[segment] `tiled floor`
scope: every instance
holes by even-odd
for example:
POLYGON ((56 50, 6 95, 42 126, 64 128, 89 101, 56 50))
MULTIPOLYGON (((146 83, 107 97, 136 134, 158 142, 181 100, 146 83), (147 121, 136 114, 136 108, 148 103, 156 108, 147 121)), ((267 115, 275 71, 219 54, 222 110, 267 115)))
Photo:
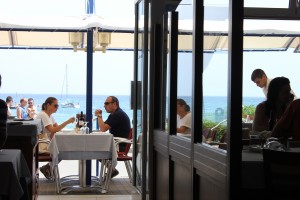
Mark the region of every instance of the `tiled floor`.
MULTIPOLYGON (((109 187, 116 187, 112 189, 113 193, 107 194, 98 194, 92 193, 94 194, 76 195, 54 195, 56 193, 52 192, 55 190, 54 183, 48 182, 44 177, 40 172, 40 190, 41 192, 38 197, 39 200, 49 200, 70 199, 81 200, 85 199, 90 200, 96 200, 100 199, 105 200, 137 200, 141 199, 141 197, 135 188, 131 184, 129 181, 125 166, 123 162, 118 162, 117 168, 120 172, 118 176, 113 181, 109 187), (49 192, 44 190, 53 190, 49 192), (53 195, 48 195, 49 193, 53 195)), ((73 174, 78 174, 78 161, 62 161, 59 165, 60 176, 62 177, 73 174)), ((92 175, 96 175, 95 165, 96 167, 94 160, 92 163, 92 175)), ((41 167, 44 163, 40 163, 41 167)))

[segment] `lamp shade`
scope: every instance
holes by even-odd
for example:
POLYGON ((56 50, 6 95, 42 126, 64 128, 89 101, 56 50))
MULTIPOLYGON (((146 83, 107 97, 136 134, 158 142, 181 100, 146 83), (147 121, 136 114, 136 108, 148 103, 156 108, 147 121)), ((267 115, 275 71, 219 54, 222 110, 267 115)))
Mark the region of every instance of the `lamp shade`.
POLYGON ((72 45, 75 52, 77 51, 77 47, 81 42, 82 44, 82 39, 81 35, 83 35, 79 32, 70 32, 69 35, 69 43, 72 45))
POLYGON ((102 52, 104 53, 106 52, 106 48, 110 43, 111 45, 111 33, 107 32, 98 32, 98 41, 100 46, 102 46, 102 52))

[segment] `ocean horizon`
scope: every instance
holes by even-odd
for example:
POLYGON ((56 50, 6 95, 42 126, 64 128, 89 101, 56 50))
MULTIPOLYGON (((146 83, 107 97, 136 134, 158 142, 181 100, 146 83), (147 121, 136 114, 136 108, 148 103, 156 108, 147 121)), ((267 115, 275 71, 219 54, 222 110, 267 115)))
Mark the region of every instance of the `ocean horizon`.
MULTIPOLYGON (((53 114, 54 117, 58 124, 63 122, 81 112, 86 113, 86 95, 77 95, 71 94, 67 97, 59 94, 21 94, 13 94, 6 93, 0 94, 0 99, 5 100, 7 96, 13 96, 14 103, 18 104, 21 98, 34 98, 34 105, 38 106, 38 113, 41 109, 41 106, 46 99, 51 96, 57 98, 59 102, 59 104, 67 100, 71 102, 77 103, 81 104, 79 108, 63 108, 60 106, 57 112, 53 114)), ((204 96, 204 102, 203 115, 205 119, 216 121, 216 109, 223 109, 223 116, 218 116, 218 120, 226 118, 227 112, 227 96, 204 96)), ((133 116, 133 111, 131 108, 131 95, 115 95, 119 100, 120 107, 126 112, 132 122, 133 116)), ((106 113, 103 105, 108 95, 93 95, 93 104, 92 109, 93 111, 99 108, 103 110, 103 116, 104 120, 108 117, 109 113, 106 113)), ((243 105, 253 105, 255 106, 261 102, 266 98, 263 97, 243 97, 243 105)), ((184 99, 192 108, 190 96, 179 96, 178 98, 184 99)), ((65 128, 70 129, 74 128, 74 124, 70 124, 65 128)), ((16 114, 16 109, 12 109, 12 115, 15 116, 16 114)), ((93 123, 93 130, 96 129, 96 123, 93 123)))

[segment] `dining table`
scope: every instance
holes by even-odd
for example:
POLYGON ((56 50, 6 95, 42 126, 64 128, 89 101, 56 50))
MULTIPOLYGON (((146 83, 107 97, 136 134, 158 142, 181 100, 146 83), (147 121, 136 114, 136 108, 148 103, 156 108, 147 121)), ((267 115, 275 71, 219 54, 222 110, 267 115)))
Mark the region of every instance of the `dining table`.
MULTIPOLYGON (((262 149, 259 148, 260 147, 256 145, 254 146, 249 146, 242 151, 242 188, 253 189, 264 189, 265 187, 264 173, 263 158, 262 149)), ((296 152, 300 153, 300 148, 289 148, 285 150, 288 152, 296 152)))
POLYGON ((27 192, 27 185, 32 181, 30 172, 23 155, 20 149, 2 149, 0 152, 0 199, 31 199, 30 195, 28 190, 27 192))
MULTIPOLYGON (((55 176, 58 192, 64 194, 77 189, 99 189, 101 193, 105 193, 108 191, 110 180, 110 176, 104 181, 105 183, 103 187, 97 186, 87 185, 86 182, 87 179, 92 179, 92 177, 87 177, 86 172, 86 160, 93 160, 93 159, 105 161, 110 161, 111 165, 109 171, 117 165, 117 153, 113 135, 109 133, 97 132, 93 132, 89 134, 84 134, 73 131, 63 131, 55 134, 50 143, 48 148, 52 158, 52 169, 56 172, 55 176), (59 170, 58 165, 61 160, 79 160, 79 170, 78 174, 79 178, 79 185, 75 185, 67 187, 61 187, 61 179, 59 176, 59 170)), ((102 181, 100 178, 100 183, 102 181)))
POLYGON ((32 181, 28 186, 29 196, 31 196, 31 199, 35 200, 38 198, 39 180, 38 160, 37 159, 38 152, 37 143, 38 141, 37 136, 42 130, 42 123, 40 119, 8 119, 7 122, 7 138, 5 144, 3 148, 6 149, 20 149, 26 161, 32 177, 32 181))

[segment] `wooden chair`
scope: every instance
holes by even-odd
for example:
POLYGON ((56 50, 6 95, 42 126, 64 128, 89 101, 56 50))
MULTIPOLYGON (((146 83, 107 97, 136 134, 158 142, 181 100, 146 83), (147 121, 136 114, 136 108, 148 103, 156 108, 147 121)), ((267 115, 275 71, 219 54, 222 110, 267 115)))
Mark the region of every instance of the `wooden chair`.
MULTIPOLYGON (((46 162, 50 163, 52 162, 52 158, 49 152, 46 152, 40 153, 40 151, 36 157, 37 161, 37 169, 39 169, 39 162, 46 162)), ((53 169, 51 166, 51 172, 52 180, 56 182, 56 190, 58 194, 59 192, 61 187, 56 180, 58 177, 59 179, 59 173, 58 166, 54 166, 53 169)), ((39 139, 35 147, 36 148, 38 148, 38 145, 43 143, 45 144, 49 144, 50 142, 49 140, 41 139, 39 139)))
POLYGON ((300 186, 300 152, 288 152, 276 151, 267 149, 263 149, 264 168, 264 172, 266 188, 266 199, 273 199, 271 200, 279 199, 292 200, 296 199, 300 199, 300 194, 299 190, 300 186))

